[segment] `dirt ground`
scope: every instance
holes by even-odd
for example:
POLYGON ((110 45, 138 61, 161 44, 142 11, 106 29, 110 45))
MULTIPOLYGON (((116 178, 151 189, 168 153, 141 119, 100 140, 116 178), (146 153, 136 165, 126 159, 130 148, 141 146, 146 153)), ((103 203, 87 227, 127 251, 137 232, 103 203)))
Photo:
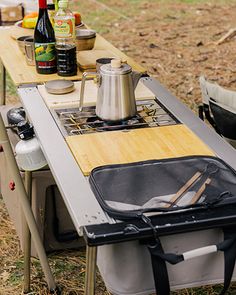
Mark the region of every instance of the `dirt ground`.
POLYGON ((153 77, 155 77, 173 93, 190 107, 195 110, 201 101, 201 95, 199 87, 199 76, 205 75, 207 79, 214 81, 223 86, 232 89, 236 89, 236 41, 234 37, 227 42, 217 45, 217 42, 231 29, 236 27, 236 5, 197 4, 199 5, 174 4, 168 5, 164 9, 162 4, 147 1, 140 3, 140 14, 131 19, 120 23, 115 23, 110 31, 103 35, 108 39, 112 40, 113 44, 123 50, 144 66, 153 77))
MULTIPOLYGON (((84 22, 99 32, 112 43, 145 67, 150 75, 156 78, 177 97, 189 106, 193 111, 197 112, 197 107, 201 101, 201 95, 199 85, 199 76, 204 75, 208 79, 232 90, 236 90, 236 40, 233 33, 227 40, 226 35, 231 29, 236 28, 236 1, 178 1, 106 0, 100 1, 88 0, 79 2, 71 0, 73 9, 81 12, 84 22)), ((18 241, 1 200, 0 205, 0 219, 1 223, 0 232, 0 295, 20 295, 22 288, 22 282, 23 260, 18 241)), ((64 294, 83 294, 84 268, 85 258, 83 252, 57 253, 52 255, 50 261, 58 283, 61 287, 64 294)), ((32 294, 47 294, 44 279, 37 261, 33 259, 33 290, 32 294)), ((179 291, 172 294, 210 295, 217 294, 218 287, 205 287, 201 289, 179 291)), ((103 284, 100 279, 95 294, 107 294, 103 284)), ((8 101, 17 100, 13 92, 8 91, 8 101)), ((230 294, 236 294, 236 286, 231 287, 230 294)), ((11 85, 7 88, 11 91, 11 85)))

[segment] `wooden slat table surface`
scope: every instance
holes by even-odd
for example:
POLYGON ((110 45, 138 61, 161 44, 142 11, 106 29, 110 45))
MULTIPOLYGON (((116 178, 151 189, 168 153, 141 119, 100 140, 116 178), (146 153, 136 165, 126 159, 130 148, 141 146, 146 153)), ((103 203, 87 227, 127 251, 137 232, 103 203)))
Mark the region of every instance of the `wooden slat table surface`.
POLYGON ((168 126, 151 128, 135 129, 131 130, 128 132, 117 131, 79 135, 66 137, 66 140, 72 152, 84 175, 89 175, 93 168, 104 165, 115 164, 129 163, 153 159, 160 159, 194 155, 214 155, 213 151, 206 146, 191 130, 184 125, 174 125, 172 126, 168 126))
MULTIPOLYGON (((40 84, 50 80, 60 79, 77 80, 81 80, 82 76, 82 72, 78 71, 77 75, 69 77, 61 77, 56 74, 52 74, 48 75, 37 74, 35 67, 27 65, 24 56, 19 49, 17 43, 16 38, 20 36, 29 35, 33 35, 33 30, 25 29, 20 28, 15 26, 5 27, 0 28, 0 56, 1 60, 16 86, 24 84, 31 84, 33 83, 40 84)), ((146 70, 131 59, 98 34, 97 35, 94 49, 108 50, 121 58, 126 60, 135 71, 146 72, 146 70)))

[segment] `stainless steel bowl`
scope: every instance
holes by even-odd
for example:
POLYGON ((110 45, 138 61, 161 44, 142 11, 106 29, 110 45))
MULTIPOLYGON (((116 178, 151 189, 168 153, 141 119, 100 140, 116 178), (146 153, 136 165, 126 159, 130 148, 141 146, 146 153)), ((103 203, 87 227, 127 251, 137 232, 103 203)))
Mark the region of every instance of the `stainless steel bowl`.
POLYGON ((24 55, 25 53, 25 43, 24 42, 26 38, 33 37, 31 36, 22 36, 17 38, 17 43, 19 47, 19 48, 24 55))
POLYGON ((96 31, 87 29, 77 29, 76 32, 76 37, 77 49, 78 51, 85 50, 89 50, 93 49, 96 37, 96 31))

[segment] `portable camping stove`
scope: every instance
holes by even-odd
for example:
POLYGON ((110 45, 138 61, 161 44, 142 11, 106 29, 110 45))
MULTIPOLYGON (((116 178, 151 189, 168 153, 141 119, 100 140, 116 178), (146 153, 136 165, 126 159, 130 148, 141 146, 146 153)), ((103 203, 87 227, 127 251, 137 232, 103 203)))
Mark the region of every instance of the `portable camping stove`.
POLYGON ((79 111, 79 108, 73 108, 53 109, 52 113, 58 125, 64 136, 70 136, 98 132, 104 132, 109 131, 120 130, 127 131, 131 129, 163 126, 180 124, 179 122, 160 102, 156 100, 143 100, 137 101, 137 114, 133 117, 126 120, 121 121, 117 122, 110 122, 104 121, 97 117, 95 113, 95 106, 90 106, 84 107, 82 112, 79 111))

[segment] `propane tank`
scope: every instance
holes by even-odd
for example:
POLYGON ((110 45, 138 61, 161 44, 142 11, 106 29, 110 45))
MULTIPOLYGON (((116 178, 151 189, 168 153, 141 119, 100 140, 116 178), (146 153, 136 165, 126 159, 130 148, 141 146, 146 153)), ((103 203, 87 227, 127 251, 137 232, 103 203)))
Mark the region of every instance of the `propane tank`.
POLYGON ((33 126, 28 123, 28 122, 24 120, 22 121, 21 121, 17 124, 18 134, 21 140, 18 142, 15 148, 16 155, 16 159, 19 166, 21 168, 26 171, 31 171, 40 169, 47 165, 46 159, 45 158, 42 152, 41 148, 33 130, 33 126))

